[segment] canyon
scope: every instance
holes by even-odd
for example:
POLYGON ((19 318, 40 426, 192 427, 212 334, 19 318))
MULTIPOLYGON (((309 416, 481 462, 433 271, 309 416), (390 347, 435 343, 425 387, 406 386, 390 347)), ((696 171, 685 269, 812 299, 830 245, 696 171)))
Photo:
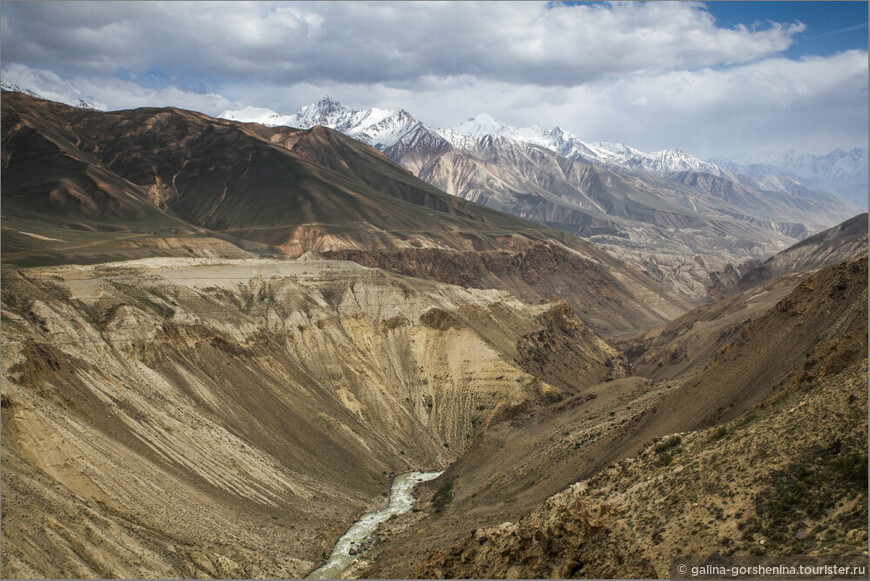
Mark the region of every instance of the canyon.
MULTIPOLYGON (((694 176, 635 175, 506 142, 493 144, 560 171, 586 197, 609 211, 583 209, 573 227, 563 203, 533 204, 515 216, 499 210, 551 193, 499 186, 491 166, 480 184, 498 203, 439 189, 439 179, 397 164, 392 154, 318 123, 305 129, 221 119, 176 108, 99 112, 4 91, 2 128, 2 572, 5 577, 302 578, 325 563, 337 541, 360 516, 386 508, 394 478, 412 472, 442 472, 415 488, 411 509, 381 522, 342 578, 639 577, 664 576, 674 551, 747 555, 808 551, 867 558, 867 217, 812 191, 794 195, 787 210, 777 209, 775 196, 694 168, 694 176), (736 216, 739 204, 762 213, 736 216), (684 206, 704 198, 703 212, 684 206), (792 512, 780 507, 803 497, 792 512)), ((459 165, 470 163, 453 143, 436 158, 450 180, 463 180, 459 165)), ((526 184, 547 179, 529 168, 526 184)))

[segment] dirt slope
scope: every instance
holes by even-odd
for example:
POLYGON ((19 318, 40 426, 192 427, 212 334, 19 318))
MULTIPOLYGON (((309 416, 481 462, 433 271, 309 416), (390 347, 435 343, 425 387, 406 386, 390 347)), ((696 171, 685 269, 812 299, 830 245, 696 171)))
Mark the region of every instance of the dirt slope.
POLYGON ((809 237, 781 252, 743 274, 739 282, 739 288, 747 288, 787 274, 809 271, 841 262, 856 254, 866 251, 868 246, 867 232, 868 228, 868 213, 862 213, 836 226, 809 237))
POLYGON ((835 227, 804 240, 744 274, 739 280, 732 276, 733 287, 719 300, 697 308, 661 326, 654 328, 640 337, 624 340, 619 344, 635 366, 635 373, 648 377, 668 379, 683 375, 706 365, 745 325, 768 310, 815 270, 842 262, 867 251, 867 214, 861 214, 835 227))
POLYGON ((705 365, 715 356, 747 325, 755 318, 760 317, 797 287, 809 274, 802 273, 781 277, 745 291, 729 295, 713 303, 699 307, 661 326, 655 328, 640 337, 621 341, 620 346, 632 362, 634 374, 657 379, 671 379, 697 371, 705 365))
POLYGON ((445 468, 491 423, 516 406, 537 406, 567 398, 586 386, 625 373, 625 363, 617 351, 589 330, 564 303, 530 306, 496 290, 471 290, 394 275, 345 262, 200 259, 151 259, 98 266, 4 269, 2 289, 3 576, 91 577, 299 576, 314 568, 351 521, 382 502, 392 476, 407 470, 445 468), (544 342, 556 348, 545 351, 575 372, 568 376, 539 355, 544 342))

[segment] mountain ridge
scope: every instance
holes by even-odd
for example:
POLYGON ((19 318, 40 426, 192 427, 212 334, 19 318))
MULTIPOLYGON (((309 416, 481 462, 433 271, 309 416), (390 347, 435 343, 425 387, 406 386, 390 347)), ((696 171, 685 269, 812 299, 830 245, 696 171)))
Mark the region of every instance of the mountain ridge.
POLYGON ((432 128, 423 124, 404 109, 355 109, 344 106, 326 95, 316 103, 304 106, 296 114, 281 114, 266 108, 247 107, 240 110, 226 110, 217 117, 269 125, 283 124, 307 128, 319 123, 336 129, 381 149, 390 148, 408 130, 402 124, 422 125, 430 135, 437 135, 461 150, 469 138, 478 139, 487 135, 495 135, 547 148, 565 157, 598 165, 657 172, 695 171, 746 183, 751 179, 773 175, 793 179, 812 178, 820 174, 829 179, 866 175, 866 149, 835 150, 824 156, 801 155, 791 152, 783 155, 780 163, 739 164, 722 157, 702 159, 676 148, 645 152, 625 144, 609 142, 583 142, 575 135, 557 126, 547 130, 540 125, 518 128, 504 124, 487 113, 481 113, 450 128, 432 128), (369 134, 360 127, 366 124, 370 127, 386 122, 396 132, 391 135, 369 134), (843 164, 843 157, 851 157, 852 164, 843 164))
POLYGON ((413 176, 376 149, 322 125, 306 130, 234 122, 176 109, 140 109, 116 112, 84 111, 16 94, 3 98, 3 227, 4 260, 15 262, 69 263, 82 261, 82 252, 90 262, 158 255, 164 247, 177 256, 201 246, 201 252, 296 257, 310 251, 348 256, 365 264, 427 278, 457 283, 449 265, 474 264, 480 284, 519 291, 532 303, 561 295, 602 333, 631 333, 654 325, 692 307, 692 302, 663 287, 649 276, 591 244, 569 234, 452 196, 413 176), (52 171, 37 170, 45 162, 31 152, 32 140, 53 145, 52 171), (205 241, 202 237, 223 239, 225 246, 205 241), (98 213, 107 211, 121 218, 108 220, 98 213), (593 290, 603 284, 612 290, 607 294, 593 290), (561 273, 557 266, 562 262, 574 265, 561 273), (481 262, 480 252, 489 252, 493 258, 481 262), (69 170, 67 160, 76 158, 76 165, 69 170), (529 269, 528 255, 538 267, 529 269), (617 316, 602 315, 615 309, 617 316))

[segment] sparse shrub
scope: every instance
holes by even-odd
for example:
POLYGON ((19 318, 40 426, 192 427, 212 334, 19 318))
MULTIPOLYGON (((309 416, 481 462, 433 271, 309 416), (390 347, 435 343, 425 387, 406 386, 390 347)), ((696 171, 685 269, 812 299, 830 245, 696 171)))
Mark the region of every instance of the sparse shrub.
POLYGON ((757 417, 757 411, 753 411, 743 416, 737 421, 737 425, 741 427, 745 426, 754 421, 757 417))
POLYGON ((831 461, 831 467, 836 474, 846 481, 850 481, 865 489, 868 487, 868 454, 857 451, 852 452, 835 458, 831 461))
POLYGON ((448 480, 433 494, 432 503, 434 512, 440 514, 444 509, 452 500, 453 480, 448 480))
POLYGON ((421 315, 419 319, 421 323, 432 329, 446 331, 452 328, 461 328, 460 322, 451 314, 439 308, 432 308, 421 315))
POLYGON ((661 453, 657 456, 656 463, 659 466, 667 466, 672 462, 673 458, 671 451, 666 451, 661 453))
MULTIPOLYGON (((797 525, 820 520, 843 499, 849 499, 867 493, 867 454, 860 450, 846 451, 839 448, 817 448, 796 459, 786 468, 772 472, 768 479, 768 486, 755 499, 757 522, 761 532, 771 540, 771 548, 777 545, 785 545, 795 542, 777 534, 797 525)), ((847 529, 867 525, 867 506, 865 502, 854 515, 844 515, 842 526, 847 529)))
POLYGON ((657 444, 654 448, 655 454, 661 454, 681 444, 683 439, 678 435, 673 435, 663 440, 657 444))
POLYGON ((710 434, 710 441, 716 441, 721 439, 728 434, 728 430, 726 426, 719 426, 710 434))

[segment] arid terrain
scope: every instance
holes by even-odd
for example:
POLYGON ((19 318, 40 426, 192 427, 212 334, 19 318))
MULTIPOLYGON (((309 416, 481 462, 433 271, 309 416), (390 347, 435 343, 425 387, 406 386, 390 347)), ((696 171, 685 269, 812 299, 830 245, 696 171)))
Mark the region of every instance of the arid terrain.
MULTIPOLYGON (((386 506, 393 477, 411 471, 445 471, 417 487, 414 509, 384 522, 342 577, 407 578, 664 577, 673 555, 867 555, 867 214, 862 214, 781 250, 789 236, 777 234, 765 261, 704 263, 703 276, 671 255, 609 251, 569 233, 452 196, 415 177, 379 151, 329 128, 294 129, 225 120, 175 108, 98 112, 4 91, 2 101, 2 571, 3 578, 299 578, 322 565, 338 538, 363 514, 386 506)), ((742 230, 757 235, 757 227, 718 218, 733 226, 722 244, 738 244, 742 230)), ((694 226, 702 239, 718 235, 700 222, 694 226)))

